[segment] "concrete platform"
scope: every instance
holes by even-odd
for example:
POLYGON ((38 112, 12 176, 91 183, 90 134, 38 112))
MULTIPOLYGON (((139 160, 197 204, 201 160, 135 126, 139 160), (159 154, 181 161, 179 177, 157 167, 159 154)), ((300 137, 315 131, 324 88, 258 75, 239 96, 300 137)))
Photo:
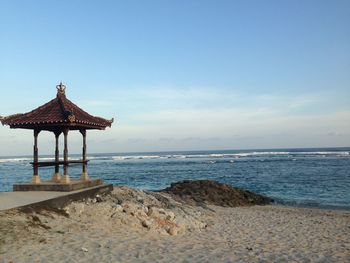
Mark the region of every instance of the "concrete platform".
POLYGON ((113 184, 107 184, 109 185, 103 184, 105 185, 101 185, 83 189, 70 192, 41 191, 32 191, 0 192, 0 210, 7 210, 15 208, 19 208, 23 209, 28 208, 41 208, 45 207, 56 208, 61 208, 72 201, 81 200, 85 198, 94 198, 98 194, 110 193, 113 189, 113 184))
POLYGON ((97 186, 103 184, 103 182, 100 178, 95 180, 84 181, 76 180, 71 180, 71 183, 66 184, 64 183, 59 183, 51 181, 43 181, 45 182, 35 184, 31 183, 14 184, 13 187, 13 191, 53 191, 64 192, 75 191, 81 189, 97 186))

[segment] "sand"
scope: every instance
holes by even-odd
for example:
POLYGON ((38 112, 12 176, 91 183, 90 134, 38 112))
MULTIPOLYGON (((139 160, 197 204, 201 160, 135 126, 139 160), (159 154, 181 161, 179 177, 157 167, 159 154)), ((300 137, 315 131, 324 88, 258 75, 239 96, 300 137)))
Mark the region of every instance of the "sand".
POLYGON ((0 262, 144 262, 350 262, 350 211, 295 208, 278 206, 222 207, 210 205, 192 206, 177 202, 171 196, 164 193, 150 193, 122 187, 114 190, 112 196, 72 203, 59 213, 52 211, 25 211, 14 210, 0 213, 0 262))

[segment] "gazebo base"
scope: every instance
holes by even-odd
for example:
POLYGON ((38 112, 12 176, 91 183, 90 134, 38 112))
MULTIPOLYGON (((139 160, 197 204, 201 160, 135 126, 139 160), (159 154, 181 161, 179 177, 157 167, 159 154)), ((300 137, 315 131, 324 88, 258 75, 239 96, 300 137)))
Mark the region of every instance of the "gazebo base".
POLYGON ((71 180, 70 183, 64 184, 66 183, 59 183, 52 181, 46 181, 39 183, 35 183, 37 184, 30 183, 14 184, 13 187, 13 191, 53 191, 68 192, 91 187, 100 185, 104 184, 102 179, 97 179, 95 180, 84 181, 76 180, 71 180))

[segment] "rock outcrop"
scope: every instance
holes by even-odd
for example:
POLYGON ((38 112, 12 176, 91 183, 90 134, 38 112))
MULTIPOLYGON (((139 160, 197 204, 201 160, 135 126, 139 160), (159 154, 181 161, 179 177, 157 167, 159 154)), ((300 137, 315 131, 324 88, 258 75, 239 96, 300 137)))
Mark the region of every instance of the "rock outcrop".
POLYGON ((172 195, 174 199, 189 205, 214 205, 226 207, 248 206, 255 205, 264 205, 273 202, 271 198, 248 191, 233 187, 229 185, 220 183, 215 181, 205 180, 198 180, 196 181, 184 181, 171 184, 171 186, 161 191, 172 195))

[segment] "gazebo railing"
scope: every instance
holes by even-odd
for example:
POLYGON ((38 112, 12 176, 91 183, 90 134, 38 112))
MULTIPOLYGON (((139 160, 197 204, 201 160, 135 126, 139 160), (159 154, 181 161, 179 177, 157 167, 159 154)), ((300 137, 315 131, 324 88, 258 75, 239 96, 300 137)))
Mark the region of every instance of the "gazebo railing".
POLYGON ((53 161, 43 161, 31 162, 29 163, 33 166, 42 167, 54 166, 61 165, 80 164, 86 164, 90 161, 88 160, 70 160, 68 161, 57 161, 59 162, 53 161))

